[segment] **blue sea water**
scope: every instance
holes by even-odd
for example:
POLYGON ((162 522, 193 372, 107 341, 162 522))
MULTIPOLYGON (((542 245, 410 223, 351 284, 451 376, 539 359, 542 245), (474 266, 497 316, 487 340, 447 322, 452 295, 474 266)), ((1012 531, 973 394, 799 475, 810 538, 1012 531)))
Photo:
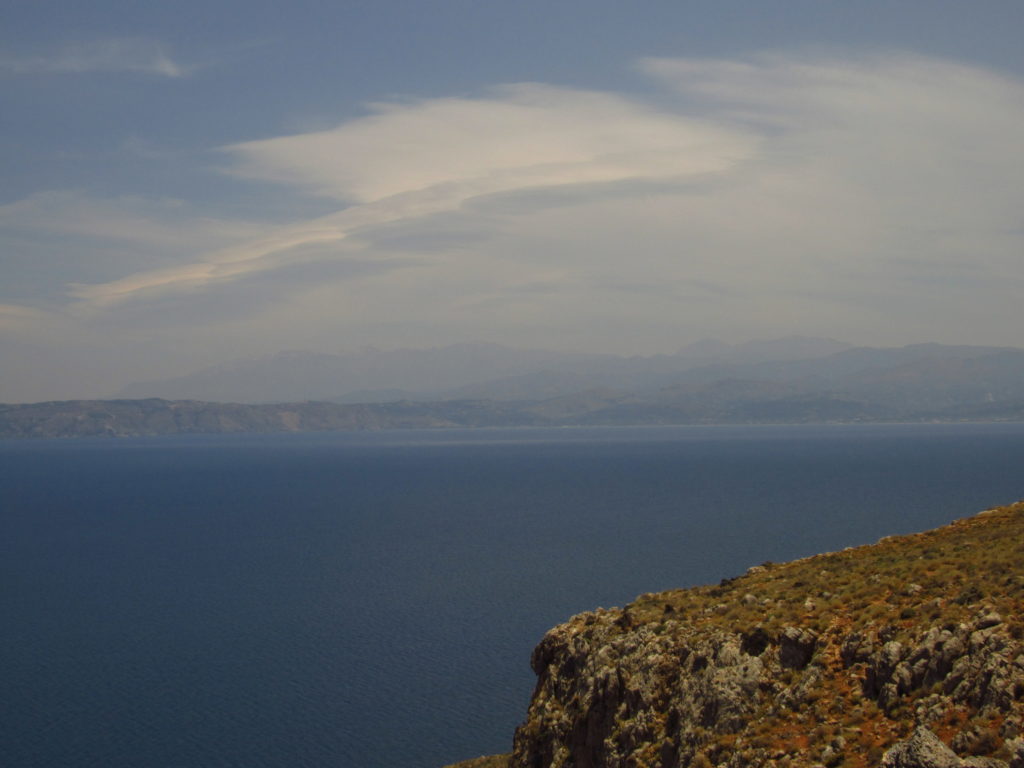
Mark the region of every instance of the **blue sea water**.
POLYGON ((532 691, 529 653, 546 629, 577 611, 625 603, 642 592, 717 581, 766 560, 780 561, 936 526, 1024 495, 1024 425, 893 425, 459 431, 21 442, 0 442, 0 763, 6 766, 326 766, 431 768, 480 754, 506 751, 532 691))

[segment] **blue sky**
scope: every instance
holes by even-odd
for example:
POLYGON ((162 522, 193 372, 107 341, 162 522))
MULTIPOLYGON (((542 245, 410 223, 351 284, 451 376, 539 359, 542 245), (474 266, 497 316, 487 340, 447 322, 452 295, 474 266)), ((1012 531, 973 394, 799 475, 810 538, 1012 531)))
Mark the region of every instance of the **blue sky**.
POLYGON ((1024 156, 1019 135, 1024 119, 1024 4, 1017 2, 550 2, 136 3, 54 3, 9 1, 0 24, 0 179, 0 402, 107 395, 129 382, 183 373, 226 359, 298 348, 331 352, 373 345, 395 349, 483 339, 518 346, 650 354, 710 336, 730 341, 807 333, 878 345, 918 342, 1018 344, 1017 300, 1024 285, 1024 156))

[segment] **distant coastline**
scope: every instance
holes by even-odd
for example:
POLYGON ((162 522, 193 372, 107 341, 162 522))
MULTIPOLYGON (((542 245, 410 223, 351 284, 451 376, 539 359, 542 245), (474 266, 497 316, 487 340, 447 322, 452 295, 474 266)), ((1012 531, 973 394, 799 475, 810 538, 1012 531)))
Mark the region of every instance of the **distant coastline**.
POLYGON ((431 402, 398 401, 389 403, 344 404, 325 402, 250 404, 155 399, 77 400, 0 405, 0 439, 35 439, 152 436, 194 434, 288 433, 406 429, 552 427, 900 423, 1024 422, 1024 407, 1014 403, 891 412, 874 404, 815 398, 791 398, 739 401, 730 407, 704 408, 669 407, 632 398, 629 403, 581 395, 576 408, 565 408, 565 398, 556 398, 559 409, 550 401, 455 400, 431 402))
POLYGON ((794 337, 732 346, 708 342, 687 346, 674 355, 622 357, 611 355, 562 354, 481 344, 336 356, 296 352, 238 361, 176 379, 138 384, 109 399, 80 399, 0 406, 0 438, 304 432, 437 428, 771 424, 1024 422, 1024 349, 920 344, 896 348, 855 347, 828 339, 794 337))

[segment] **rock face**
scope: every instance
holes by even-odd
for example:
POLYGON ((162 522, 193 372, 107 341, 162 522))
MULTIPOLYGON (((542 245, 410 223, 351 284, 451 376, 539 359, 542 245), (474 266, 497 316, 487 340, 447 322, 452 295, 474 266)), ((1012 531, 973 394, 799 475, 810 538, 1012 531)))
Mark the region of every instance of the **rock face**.
POLYGON ((547 633, 530 659, 538 680, 525 722, 516 731, 511 765, 517 768, 593 768, 619 766, 725 766, 732 768, 883 765, 887 768, 1024 768, 1024 605, 1024 504, 987 512, 935 531, 780 565, 767 564, 719 585, 642 596, 625 608, 582 613, 547 633))
POLYGON ((926 727, 917 727, 910 738, 896 745, 886 752, 881 763, 882 768, 961 768, 963 762, 959 756, 926 727))

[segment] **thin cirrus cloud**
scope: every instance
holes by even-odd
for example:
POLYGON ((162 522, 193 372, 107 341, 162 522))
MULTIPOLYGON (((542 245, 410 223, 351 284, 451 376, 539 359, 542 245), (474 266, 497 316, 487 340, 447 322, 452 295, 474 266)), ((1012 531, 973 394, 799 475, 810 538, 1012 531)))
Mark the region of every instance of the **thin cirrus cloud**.
POLYGON ((130 196, 103 199, 92 197, 80 190, 39 192, 17 202, 0 205, 0 225, 11 231, 44 229, 81 240, 118 241, 153 248, 180 247, 186 226, 193 243, 201 243, 209 247, 258 236, 270 229, 267 225, 250 222, 225 220, 199 216, 184 200, 172 198, 158 199, 130 196))
POLYGON ((24 75, 37 74, 73 74, 135 72, 170 78, 179 78, 189 73, 189 69, 172 59, 160 42, 147 38, 127 37, 66 44, 49 50, 29 53, 0 55, 0 72, 24 75))
POLYGON ((495 325, 478 329, 503 339, 500 324, 519 329, 531 320, 593 328, 612 317, 624 338, 688 323, 739 334, 792 332, 811 327, 836 335, 882 333, 899 323, 923 339, 973 323, 979 300, 989 303, 991 328, 1010 327, 1006 299, 1022 288, 1020 210, 1024 210, 1024 154, 1017 136, 1024 119, 1024 88, 1020 81, 988 70, 945 60, 898 54, 835 58, 776 54, 736 60, 648 59, 637 66, 662 89, 644 99, 531 83, 495 88, 478 97, 421 99, 373 105, 367 115, 329 130, 225 146, 230 175, 337 202, 337 212, 197 251, 181 262, 69 287, 74 308, 107 310, 185 291, 191 295, 305 263, 392 258, 385 242, 403 242, 406 257, 399 268, 374 272, 356 291, 339 284, 307 284, 308 299, 276 315, 282 324, 348 322, 401 324, 403 317, 384 316, 400 305, 409 323, 452 331, 469 316, 495 325), (473 245, 444 249, 444 224, 473 245), (418 236, 428 237, 432 247, 408 259, 418 236))
POLYGON ((181 262, 181 253, 214 253, 234 243, 251 241, 265 235, 273 228, 270 224, 208 217, 182 199, 155 199, 133 196, 98 198, 78 189, 37 193, 0 207, 0 248, 5 254, 6 277, 0 286, 0 302, 33 296, 50 308, 74 293, 75 283, 99 283, 121 280, 125 275, 164 269, 181 262))
POLYGON ((246 143, 223 148, 234 161, 228 172, 242 178, 291 186, 303 192, 335 199, 347 206, 335 214, 283 228, 273 236, 209 255, 202 260, 175 268, 139 274, 103 284, 72 286, 72 296, 96 304, 113 304, 147 291, 189 289, 277 267, 282 253, 309 243, 341 242, 356 234, 458 210, 471 200, 515 192, 643 180, 701 177, 723 173, 752 154, 758 138, 750 133, 649 107, 615 95, 528 84, 498 88, 486 98, 430 99, 394 104, 376 104, 369 116, 346 123, 333 130, 246 143))

